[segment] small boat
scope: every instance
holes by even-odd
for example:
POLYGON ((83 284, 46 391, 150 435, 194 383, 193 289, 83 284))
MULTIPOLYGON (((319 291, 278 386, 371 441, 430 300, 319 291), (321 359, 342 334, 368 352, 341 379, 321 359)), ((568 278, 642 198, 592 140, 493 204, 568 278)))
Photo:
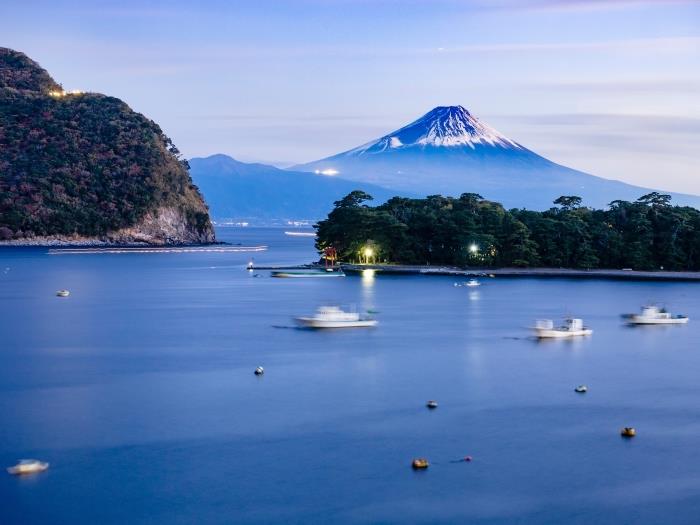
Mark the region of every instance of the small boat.
POLYGON ((343 271, 329 268, 324 270, 322 269, 287 270, 273 271, 271 273, 271 277, 280 278, 317 278, 340 277, 346 277, 343 271))
POLYGON ((587 386, 585 385, 580 385, 575 388, 575 392, 580 393, 586 393, 587 391, 587 386))
POLYGON ((71 294, 70 293, 68 290, 62 289, 63 290, 59 290, 56 292, 56 296, 61 297, 67 297, 71 294))
POLYGON ((438 405, 437 401, 433 400, 429 400, 426 404, 426 406, 430 409, 434 409, 438 407, 438 405))
POLYGON ((11 474, 15 475, 30 474, 35 473, 42 472, 48 469, 49 463, 40 461, 35 459, 22 459, 15 465, 6 469, 11 474))
POLYGON ((317 233, 313 232, 309 232, 289 231, 284 231, 285 235, 291 236, 306 237, 315 237, 317 233))
POLYGON ((372 318, 359 316, 361 314, 354 312, 346 312, 335 306, 323 306, 317 309, 316 315, 312 317, 300 317, 296 318, 296 322, 304 327, 311 328, 340 328, 363 327, 371 327, 375 326, 379 323, 372 318))
POLYGON ((631 437, 629 438, 636 436, 636 430, 632 427, 624 427, 621 431, 621 436, 624 437, 631 437))
POLYGON ((264 369, 262 366, 259 366, 254 370, 254 374, 259 376, 264 374, 264 369))
POLYGON ((429 463, 427 459, 425 458, 417 458, 412 460, 412 468, 415 469, 426 469, 429 467, 429 463))
POLYGON ((476 287, 481 286, 481 284, 478 280, 474 279, 471 279, 465 283, 465 286, 470 287, 476 287))
POLYGON ((626 316, 628 325, 645 325, 678 324, 686 324, 689 319, 687 316, 671 314, 664 309, 652 305, 644 306, 640 314, 630 314, 626 316))
POLYGON ((538 320, 534 329, 538 338, 566 338, 578 336, 587 336, 592 334, 593 330, 583 326, 583 322, 581 319, 573 318, 567 318, 562 326, 555 328, 552 320, 538 320))

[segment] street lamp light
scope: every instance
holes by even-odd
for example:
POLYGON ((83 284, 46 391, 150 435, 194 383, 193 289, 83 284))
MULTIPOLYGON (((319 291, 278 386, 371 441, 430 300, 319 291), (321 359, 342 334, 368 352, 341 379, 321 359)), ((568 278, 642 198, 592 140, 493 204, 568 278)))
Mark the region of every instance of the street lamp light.
POLYGON ((370 247, 365 247, 363 252, 365 257, 365 263, 368 264, 371 257, 373 257, 374 253, 373 249, 370 247))
POLYGON ((469 252, 473 254, 477 253, 479 249, 478 245, 474 243, 472 243, 469 247, 469 252))

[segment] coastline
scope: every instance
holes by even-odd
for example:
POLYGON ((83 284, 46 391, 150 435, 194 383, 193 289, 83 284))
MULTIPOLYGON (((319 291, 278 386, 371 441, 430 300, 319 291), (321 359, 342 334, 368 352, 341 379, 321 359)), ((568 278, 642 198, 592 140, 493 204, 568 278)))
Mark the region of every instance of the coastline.
MULTIPOLYGON (((410 265, 388 264, 357 264, 341 263, 340 268, 347 273, 358 273, 368 270, 395 275, 432 275, 466 277, 497 277, 516 278, 520 277, 551 278, 596 279, 658 281, 675 281, 700 282, 700 272, 645 271, 614 269, 599 269, 589 270, 558 268, 471 268, 467 269, 447 266, 410 265)), ((316 263, 282 266, 255 266, 255 270, 286 270, 324 268, 316 263)))
POLYGON ((164 240, 152 241, 123 238, 68 236, 37 236, 35 237, 0 241, 0 248, 7 247, 33 247, 56 248, 134 248, 167 247, 208 246, 226 244, 225 242, 216 241, 204 242, 192 242, 192 240, 174 240, 170 241, 164 240))
POLYGON ((467 277, 482 277, 492 275, 498 277, 577 278, 589 278, 627 280, 647 280, 700 282, 700 272, 645 271, 614 269, 594 269, 590 270, 555 268, 475 268, 464 269, 455 267, 442 266, 374 264, 369 265, 347 264, 340 264, 344 272, 359 272, 369 269, 389 274, 447 275, 467 277))

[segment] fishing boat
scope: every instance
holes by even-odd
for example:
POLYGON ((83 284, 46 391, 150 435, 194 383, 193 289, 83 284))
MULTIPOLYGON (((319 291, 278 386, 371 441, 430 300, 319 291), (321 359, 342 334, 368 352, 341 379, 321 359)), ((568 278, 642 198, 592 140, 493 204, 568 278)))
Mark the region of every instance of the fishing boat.
POLYGON ((537 320, 534 328, 537 338, 567 338, 579 336, 587 336, 592 334, 593 330, 584 326, 582 319, 572 318, 567 318, 562 326, 555 328, 552 320, 537 320))
POLYGON ((271 272, 271 277, 280 278, 319 278, 342 277, 346 277, 343 271, 339 269, 339 270, 329 268, 327 269, 312 269, 290 270, 277 270, 271 272))
POLYGON ((296 318, 296 322, 303 327, 319 329, 322 328, 342 328, 365 327, 372 327, 378 324, 376 320, 368 317, 364 317, 356 312, 346 312, 336 306, 321 306, 313 317, 300 317, 296 318))
POLYGON ((35 459, 22 459, 15 465, 7 468, 7 471, 11 474, 15 475, 30 474, 35 473, 42 472, 48 469, 49 463, 40 461, 35 459))
POLYGON ((664 309, 653 305, 643 306, 641 314, 630 314, 625 316, 629 325, 647 325, 686 324, 689 319, 687 316, 671 314, 664 309))

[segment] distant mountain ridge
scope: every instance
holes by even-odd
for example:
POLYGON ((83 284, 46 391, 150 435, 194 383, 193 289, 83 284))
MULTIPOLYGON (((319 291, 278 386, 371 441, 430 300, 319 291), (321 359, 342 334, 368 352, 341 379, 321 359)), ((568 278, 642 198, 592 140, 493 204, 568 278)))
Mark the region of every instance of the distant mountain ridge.
MULTIPOLYGON (((291 167, 295 171, 335 171, 345 179, 375 184, 398 191, 408 191, 422 195, 439 194, 456 196, 469 192, 478 193, 491 200, 502 202, 507 208, 548 209, 554 199, 562 195, 577 195, 583 197, 585 206, 604 207, 614 199, 633 200, 653 190, 598 177, 557 164, 530 150, 484 123, 462 106, 439 106, 406 126, 360 146, 320 160, 291 167)), ((671 194, 676 204, 700 207, 700 196, 663 192, 671 194)))
MULTIPOLYGON (((334 202, 354 190, 360 189, 369 192, 379 204, 398 193, 372 184, 354 182, 331 176, 302 172, 295 172, 257 163, 244 163, 222 153, 203 158, 193 158, 189 160, 193 180, 203 194, 209 206, 213 219, 236 219, 267 223, 276 220, 315 220, 323 218, 331 211, 334 202)), ((402 195, 411 196, 406 191, 402 195)))
POLYGON ((39 65, 22 53, 0 47, 0 242, 16 244, 176 244, 213 242, 215 238, 205 202, 193 184, 176 148, 156 123, 135 112, 119 99, 95 93, 67 92, 39 65))

